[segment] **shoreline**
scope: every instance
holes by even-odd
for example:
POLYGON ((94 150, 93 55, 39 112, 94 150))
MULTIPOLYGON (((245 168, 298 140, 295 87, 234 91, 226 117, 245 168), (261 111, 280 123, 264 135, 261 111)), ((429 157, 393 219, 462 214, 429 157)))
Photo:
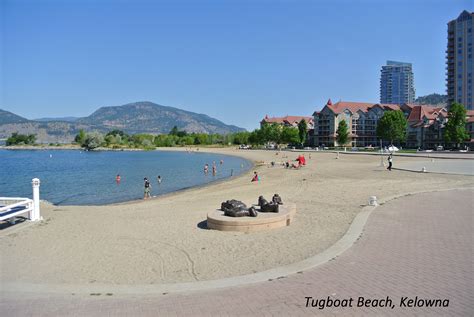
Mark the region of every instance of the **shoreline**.
MULTIPOLYGON (((155 200, 164 198, 178 194, 185 193, 194 189, 203 188, 210 186, 217 185, 237 178, 250 176, 252 169, 259 163, 235 154, 217 153, 214 151, 205 151, 191 151, 194 153, 216 154, 243 159, 249 163, 248 169, 245 169, 233 176, 228 176, 205 183, 199 184, 200 185, 189 186, 166 193, 157 195, 145 200, 140 198, 111 203, 101 204, 74 205, 62 204, 56 204, 45 199, 41 199, 42 203, 57 207, 63 207, 67 206, 76 207, 93 207, 110 206, 141 203, 140 202, 155 200)), ((186 152, 188 152, 186 148, 176 147, 167 148, 165 147, 160 147, 150 151, 186 152)), ((73 150, 65 148, 63 149, 55 149, 58 150, 73 150)), ((12 149, 15 150, 30 150, 28 149, 12 149)))
MULTIPOLYGON (((232 156, 244 159, 250 163, 250 167, 246 170, 239 174, 235 176, 230 176, 199 185, 192 186, 184 188, 160 195, 154 196, 147 200, 141 199, 132 200, 121 202, 102 205, 61 205, 64 206, 110 206, 121 205, 136 204, 142 202, 163 199, 188 192, 197 189, 205 189, 208 187, 215 186, 229 181, 236 180, 241 178, 250 176, 252 171, 257 165, 258 162, 252 161, 240 156, 235 155, 225 154, 218 153, 218 154, 228 156, 232 156)), ((185 150, 178 148, 158 148, 153 151, 185 152, 185 150)), ((214 152, 208 151, 210 152, 202 152, 205 153, 210 153, 217 154, 214 152)))
POLYGON ((161 147, 157 147, 149 149, 139 148, 119 148, 99 147, 95 149, 91 150, 87 150, 78 145, 70 144, 67 144, 58 146, 43 145, 11 145, 13 146, 0 145, 0 150, 79 150, 92 152, 109 151, 154 151, 154 150, 170 148, 171 149, 198 149, 197 152, 201 149, 212 148, 210 149, 230 148, 234 148, 237 146, 198 146, 194 145, 188 146, 161 147))
MULTIPOLYGON (((97 285, 162 285, 200 281, 209 281, 246 275, 295 264, 323 252, 344 236, 354 219, 367 204, 368 197, 375 195, 381 202, 392 196, 411 194, 420 190, 433 191, 445 189, 474 187, 472 176, 424 174, 396 171, 389 172, 379 167, 380 159, 372 156, 342 156, 338 161, 331 156, 312 153, 312 159, 307 160, 307 166, 299 170, 285 169, 281 167, 253 166, 263 180, 253 184, 243 175, 206 186, 173 193, 159 199, 142 200, 104 206, 42 206, 43 222, 12 234, 6 233, 0 238, 0 247, 10 256, 5 259, 5 269, 2 273, 1 283, 81 285, 93 287, 97 285), (255 203, 259 194, 268 198, 278 192, 285 202, 297 204, 297 212, 291 226, 249 234, 203 229, 207 212, 218 207, 223 200, 238 199, 247 204, 255 203), (33 263, 42 263, 39 267, 32 268, 33 263)), ((297 152, 276 154, 270 151, 244 151, 232 149, 206 149, 221 154, 235 154, 253 162, 280 160, 287 154, 290 161, 297 152)), ((400 158, 399 161, 423 160, 420 158, 400 158)))

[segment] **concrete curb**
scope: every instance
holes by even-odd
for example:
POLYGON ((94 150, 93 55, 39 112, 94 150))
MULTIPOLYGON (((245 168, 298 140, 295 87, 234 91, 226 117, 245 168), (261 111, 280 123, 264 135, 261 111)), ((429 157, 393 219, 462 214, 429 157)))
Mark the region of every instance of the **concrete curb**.
POLYGON ((401 168, 396 168, 392 167, 392 170, 396 170, 409 172, 418 173, 428 173, 432 174, 451 175, 460 175, 473 177, 474 175, 469 174, 457 173, 449 172, 451 173, 445 172, 433 172, 428 170, 425 172, 418 170, 409 169, 401 168))
MULTIPOLYGON (((335 258, 340 255, 348 249, 362 236, 363 230, 368 219, 371 213, 378 207, 366 206, 357 214, 346 233, 333 245, 321 253, 299 262, 257 273, 215 280, 182 283, 147 285, 122 285, 94 284, 88 285, 58 284, 3 283, 2 282, 3 293, 37 293, 82 294, 88 295, 92 293, 99 294, 113 293, 115 295, 166 295, 170 293, 187 293, 197 291, 205 291, 223 288, 241 286, 263 282, 286 277, 291 274, 300 273, 317 267, 335 258)), ((393 196, 378 200, 380 204, 396 199, 417 194, 457 190, 473 190, 474 188, 468 187, 463 188, 454 188, 437 190, 421 191, 393 196)))
MULTIPOLYGON (((398 153, 394 152, 392 156, 399 157, 424 158, 449 159, 474 160, 474 156, 473 152, 450 154, 449 153, 431 152, 434 154, 424 153, 419 153, 421 154, 415 153, 412 154, 408 153, 398 153), (470 155, 473 157, 456 157, 456 155, 470 155)), ((335 154, 338 153, 348 155, 361 155, 382 156, 386 157, 391 153, 384 153, 380 154, 379 152, 358 152, 348 151, 324 150, 320 151, 312 150, 297 149, 293 150, 289 149, 285 149, 281 151, 296 152, 319 153, 335 154)))

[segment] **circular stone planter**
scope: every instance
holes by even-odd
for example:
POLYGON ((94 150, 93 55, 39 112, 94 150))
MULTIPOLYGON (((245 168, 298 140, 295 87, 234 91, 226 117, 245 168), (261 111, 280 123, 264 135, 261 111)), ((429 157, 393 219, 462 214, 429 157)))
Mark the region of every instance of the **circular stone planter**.
POLYGON ((224 212, 219 209, 209 212, 207 216, 207 227, 210 229, 225 231, 252 232, 289 226, 293 220, 294 215, 296 212, 296 208, 295 204, 287 204, 283 205, 280 205, 278 213, 264 213, 258 212, 258 217, 232 217, 224 216, 224 212))

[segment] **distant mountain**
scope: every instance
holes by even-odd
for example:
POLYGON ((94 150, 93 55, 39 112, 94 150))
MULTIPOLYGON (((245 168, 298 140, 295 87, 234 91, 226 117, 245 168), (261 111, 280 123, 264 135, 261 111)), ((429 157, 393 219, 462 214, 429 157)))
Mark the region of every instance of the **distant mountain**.
POLYGON ((33 133, 37 135, 38 142, 51 143, 62 143, 71 142, 80 129, 87 131, 107 132, 114 129, 119 129, 129 134, 143 133, 156 134, 168 133, 175 126, 190 133, 215 133, 224 134, 246 130, 233 125, 228 125, 218 120, 205 115, 170 107, 160 105, 149 102, 137 102, 120 106, 102 107, 87 117, 77 118, 73 121, 68 121, 63 118, 56 118, 52 121, 46 120, 39 121, 26 119, 4 110, 0 110, 0 139, 9 137, 14 132, 28 134, 33 133))
POLYGON ((203 114, 200 114, 179 109, 160 105, 149 102, 137 102, 121 106, 107 107, 102 107, 89 116, 84 118, 78 119, 77 123, 87 124, 97 128, 103 128, 108 130, 115 129, 121 129, 128 133, 152 133, 156 134, 163 133, 168 133, 175 125, 181 130, 189 132, 215 133, 224 134, 234 132, 243 131, 244 129, 231 125, 227 125, 220 121, 203 114))
POLYGON ((11 112, 0 109, 0 125, 3 124, 7 124, 24 123, 30 121, 27 119, 12 113, 11 112))
POLYGON ((419 96, 415 101, 416 104, 425 105, 443 106, 443 107, 447 106, 447 95, 443 95, 435 93, 424 96, 419 96))
POLYGON ((47 118, 43 118, 33 119, 33 121, 44 122, 56 121, 73 122, 77 121, 80 118, 78 117, 63 117, 51 118, 45 117, 47 118))

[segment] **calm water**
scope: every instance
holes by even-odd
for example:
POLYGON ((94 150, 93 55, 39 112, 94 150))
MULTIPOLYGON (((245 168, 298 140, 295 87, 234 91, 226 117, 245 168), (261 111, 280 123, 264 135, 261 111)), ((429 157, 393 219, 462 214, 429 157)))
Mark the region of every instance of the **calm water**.
POLYGON ((122 151, 86 152, 74 150, 38 150, 30 151, 0 150, 0 196, 15 197, 31 197, 31 179, 36 177, 41 179, 40 198, 58 205, 99 205, 126 201, 143 198, 143 178, 148 177, 152 186, 152 196, 163 194, 229 177, 232 169, 235 176, 249 169, 252 165, 249 161, 236 157, 216 154, 155 151, 140 152, 122 151), (217 171, 216 177, 212 175, 212 164, 215 160, 217 171), (208 175, 204 174, 203 169, 206 162, 210 166, 208 175), (117 185, 115 178, 117 174, 121 174, 121 182, 117 185), (161 175, 162 183, 158 184, 157 175, 161 175), (224 164, 219 164, 222 159, 224 164))

